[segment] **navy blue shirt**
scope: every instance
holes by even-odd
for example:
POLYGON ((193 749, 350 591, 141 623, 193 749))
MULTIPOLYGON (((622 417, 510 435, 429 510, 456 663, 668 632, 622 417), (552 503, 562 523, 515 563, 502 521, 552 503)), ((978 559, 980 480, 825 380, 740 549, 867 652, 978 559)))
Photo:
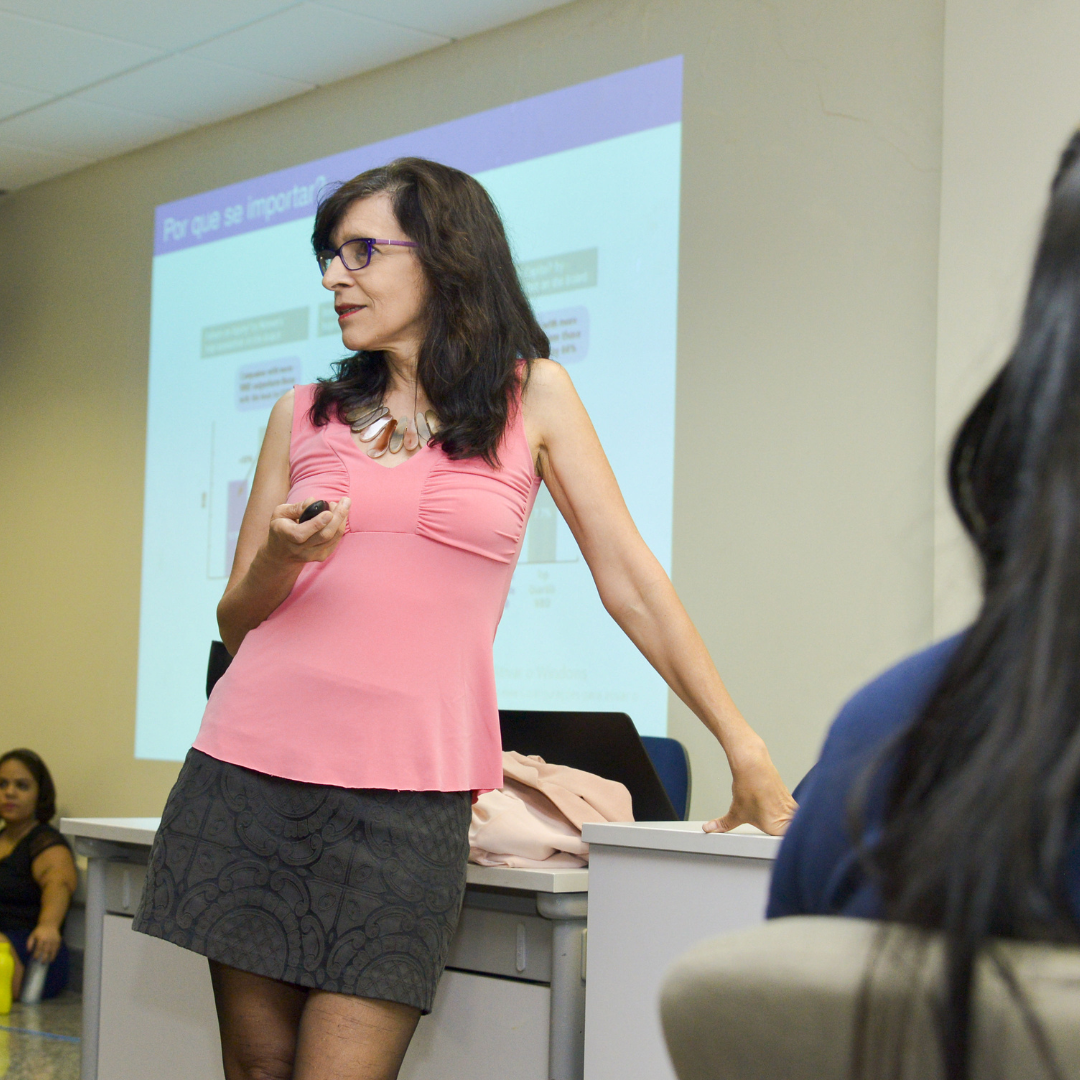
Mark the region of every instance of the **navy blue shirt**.
POLYGON ((774 868, 767 912, 769 918, 800 914, 830 914, 877 918, 881 911, 876 891, 859 868, 848 824, 848 810, 854 788, 869 773, 874 777, 866 790, 865 814, 866 840, 871 841, 883 810, 889 775, 888 750, 918 716, 941 679, 960 638, 958 634, 908 658, 865 686, 843 707, 830 730, 818 762, 796 790, 799 808, 783 840, 774 868))

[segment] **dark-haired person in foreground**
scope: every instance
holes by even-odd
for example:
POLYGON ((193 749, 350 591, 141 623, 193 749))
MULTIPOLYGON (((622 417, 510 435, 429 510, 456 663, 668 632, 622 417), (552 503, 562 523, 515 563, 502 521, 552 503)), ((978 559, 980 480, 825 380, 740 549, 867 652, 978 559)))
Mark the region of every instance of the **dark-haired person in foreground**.
MULTIPOLYGON (((271 413, 219 618, 222 639, 235 659, 212 693, 200 731, 164 811, 135 928, 209 956, 228 1080, 370 1080, 395 1077, 419 1016, 430 1009, 458 917, 465 884, 472 792, 502 786, 502 760, 491 648, 536 491, 543 480, 573 531, 607 609, 651 663, 721 741, 733 769, 733 805, 717 829, 749 821, 772 833, 782 831, 795 807, 762 742, 737 711, 666 575, 637 532, 585 410, 563 368, 545 358, 549 345, 520 286, 499 215, 484 188, 463 172, 422 159, 404 159, 344 183, 319 205, 312 239, 324 287, 333 294, 348 357, 330 380, 285 394, 271 413), (305 523, 301 512, 318 499, 330 505, 305 523)), ((260 268, 240 268, 258 292, 260 268)))
POLYGON ((1052 188, 1017 344, 1005 365, 966 419, 953 446, 948 477, 953 504, 982 559, 984 599, 976 621, 966 632, 907 659, 859 692, 842 710, 807 781, 775 867, 768 915, 837 914, 882 918, 945 932, 950 961, 942 1028, 943 1060, 950 1080, 968 1076, 971 978, 974 960, 991 936, 1080 943, 1080 407, 1080 132, 1065 150, 1052 188))
POLYGON ((56 812, 55 788, 49 771, 39 755, 27 749, 14 749, 0 756, 0 860, 0 938, 12 944, 16 961, 12 995, 18 998, 26 966, 33 958, 49 964, 42 997, 54 997, 66 987, 69 975, 69 953, 61 933, 77 880, 74 862, 65 838, 49 824, 56 812))

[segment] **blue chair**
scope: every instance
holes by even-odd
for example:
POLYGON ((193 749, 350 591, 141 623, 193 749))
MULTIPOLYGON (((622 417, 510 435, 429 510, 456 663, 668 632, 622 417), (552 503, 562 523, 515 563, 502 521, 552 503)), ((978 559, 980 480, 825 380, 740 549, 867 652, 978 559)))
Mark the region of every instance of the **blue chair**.
POLYGON ((687 820, 689 812, 691 789, 691 768, 688 754, 685 747, 677 739, 666 737, 641 736, 641 740, 651 761, 676 812, 682 820, 687 820))

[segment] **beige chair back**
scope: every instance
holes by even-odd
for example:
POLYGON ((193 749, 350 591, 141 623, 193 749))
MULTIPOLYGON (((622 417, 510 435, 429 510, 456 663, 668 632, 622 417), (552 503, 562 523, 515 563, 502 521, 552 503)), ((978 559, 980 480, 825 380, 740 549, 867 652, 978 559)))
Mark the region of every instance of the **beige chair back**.
MULTIPOLYGON (((793 916, 704 942, 680 957, 669 972, 662 993, 662 1017, 668 1049, 680 1080, 939 1080, 943 1075, 931 1011, 940 986, 941 950, 935 935, 867 920, 793 916), (866 1067, 852 1071, 859 1006, 870 970, 872 989, 865 1030, 866 1067)), ((1080 948, 1035 943, 998 941, 978 965, 972 1080, 1080 1080, 1080 948), (1017 1004, 1006 980, 1014 977, 1031 1011, 1017 1004), (1039 1042, 1043 1040, 1055 1064, 1048 1070, 1039 1042)))

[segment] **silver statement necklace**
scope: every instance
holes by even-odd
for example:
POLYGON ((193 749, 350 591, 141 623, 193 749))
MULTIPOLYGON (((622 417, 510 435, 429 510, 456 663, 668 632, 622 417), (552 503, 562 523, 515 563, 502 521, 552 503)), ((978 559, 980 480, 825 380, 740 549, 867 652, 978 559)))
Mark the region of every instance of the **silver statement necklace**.
POLYGON ((366 453, 373 458, 378 458, 388 452, 394 454, 404 449, 409 452, 427 444, 439 429, 439 421, 434 410, 416 410, 413 422, 405 416, 394 419, 386 405, 380 404, 375 406, 362 406, 346 414, 346 419, 361 443, 371 443, 366 453))

